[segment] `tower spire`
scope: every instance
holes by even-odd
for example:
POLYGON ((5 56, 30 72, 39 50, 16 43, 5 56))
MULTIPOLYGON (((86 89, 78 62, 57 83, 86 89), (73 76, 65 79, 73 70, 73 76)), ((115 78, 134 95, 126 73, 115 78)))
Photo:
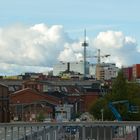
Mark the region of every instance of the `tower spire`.
POLYGON ((87 72, 86 68, 87 70, 86 66, 87 68, 86 63, 87 63, 86 60, 86 48, 88 45, 88 43, 86 41, 86 28, 84 31, 84 43, 83 41, 82 45, 84 48, 84 55, 83 53, 84 57, 84 79, 86 76, 87 72))

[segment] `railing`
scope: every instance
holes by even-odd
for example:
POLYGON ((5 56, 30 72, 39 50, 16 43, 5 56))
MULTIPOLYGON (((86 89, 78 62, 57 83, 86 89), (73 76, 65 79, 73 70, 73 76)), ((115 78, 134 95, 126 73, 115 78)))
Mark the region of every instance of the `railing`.
POLYGON ((139 126, 140 128, 140 122, 132 122, 134 121, 128 122, 114 122, 104 121, 96 122, 92 121, 94 122, 64 122, 58 123, 54 122, 46 123, 30 123, 26 122, 10 123, 0 123, 0 140, 140 140, 140 131, 139 126))

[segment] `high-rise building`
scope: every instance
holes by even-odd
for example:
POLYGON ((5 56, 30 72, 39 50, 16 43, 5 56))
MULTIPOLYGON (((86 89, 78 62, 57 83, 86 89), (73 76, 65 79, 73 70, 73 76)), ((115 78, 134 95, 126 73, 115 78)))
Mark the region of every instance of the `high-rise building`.
POLYGON ((97 64, 96 67, 96 79, 99 80, 109 80, 117 77, 118 72, 118 68, 116 67, 115 63, 99 63, 101 64, 97 64))

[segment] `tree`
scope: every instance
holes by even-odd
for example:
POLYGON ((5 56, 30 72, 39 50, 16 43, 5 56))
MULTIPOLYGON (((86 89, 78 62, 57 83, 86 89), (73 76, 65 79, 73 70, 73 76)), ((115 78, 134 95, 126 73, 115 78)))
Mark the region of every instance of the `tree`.
MULTIPOLYGON (((97 119, 101 119, 101 114, 100 110, 103 109, 104 109, 104 120, 113 120, 116 118, 113 115, 113 114, 109 108, 108 104, 109 104, 110 100, 111 102, 115 101, 128 100, 131 106, 132 105, 140 107, 140 85, 136 83, 128 83, 124 77, 123 73, 121 70, 118 74, 117 78, 115 79, 113 83, 112 90, 109 92, 104 96, 99 99, 93 104, 92 105, 90 109, 90 113, 97 119)), ((140 111, 136 113, 129 112, 128 107, 127 108, 126 104, 117 104, 119 105, 115 105, 115 107, 121 115, 124 120, 140 120, 140 111)))
POLYGON ((45 118, 45 114, 44 116, 43 112, 39 112, 39 114, 37 114, 36 118, 37 122, 38 120, 39 122, 44 120, 45 118))
POLYGON ((104 116, 104 120, 112 120, 113 118, 113 116, 111 112, 108 107, 108 103, 111 96, 109 94, 105 96, 104 97, 99 99, 91 105, 90 112, 94 117, 95 119, 100 120, 101 120, 102 115, 101 112, 102 108, 104 111, 103 112, 104 116))
POLYGON ((112 92, 115 99, 115 100, 119 100, 126 99, 127 95, 127 83, 125 78, 123 74, 123 72, 124 71, 120 70, 116 79, 114 80, 112 88, 112 92))

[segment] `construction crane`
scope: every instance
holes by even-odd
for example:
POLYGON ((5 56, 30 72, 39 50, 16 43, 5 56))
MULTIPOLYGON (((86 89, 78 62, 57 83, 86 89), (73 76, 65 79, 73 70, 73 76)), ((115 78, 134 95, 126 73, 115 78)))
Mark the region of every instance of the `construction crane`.
POLYGON ((93 58, 93 57, 97 58, 97 64, 100 64, 101 62, 101 58, 105 58, 106 56, 106 58, 112 55, 109 54, 101 55, 100 50, 101 49, 96 50, 98 51, 97 55, 94 56, 90 55, 92 56, 87 56, 87 58, 93 58))
POLYGON ((119 101, 109 102, 109 104, 108 105, 114 116, 115 116, 116 120, 121 121, 123 120, 122 117, 116 108, 115 105, 120 104, 124 105, 122 104, 126 105, 127 109, 128 112, 131 113, 138 113, 139 111, 139 107, 134 105, 131 105, 128 100, 123 100, 119 101))
POLYGON ((108 57, 111 55, 109 54, 101 55, 100 53, 100 49, 98 49, 98 53, 97 56, 93 56, 97 58, 97 64, 100 64, 101 62, 101 58, 108 57))

